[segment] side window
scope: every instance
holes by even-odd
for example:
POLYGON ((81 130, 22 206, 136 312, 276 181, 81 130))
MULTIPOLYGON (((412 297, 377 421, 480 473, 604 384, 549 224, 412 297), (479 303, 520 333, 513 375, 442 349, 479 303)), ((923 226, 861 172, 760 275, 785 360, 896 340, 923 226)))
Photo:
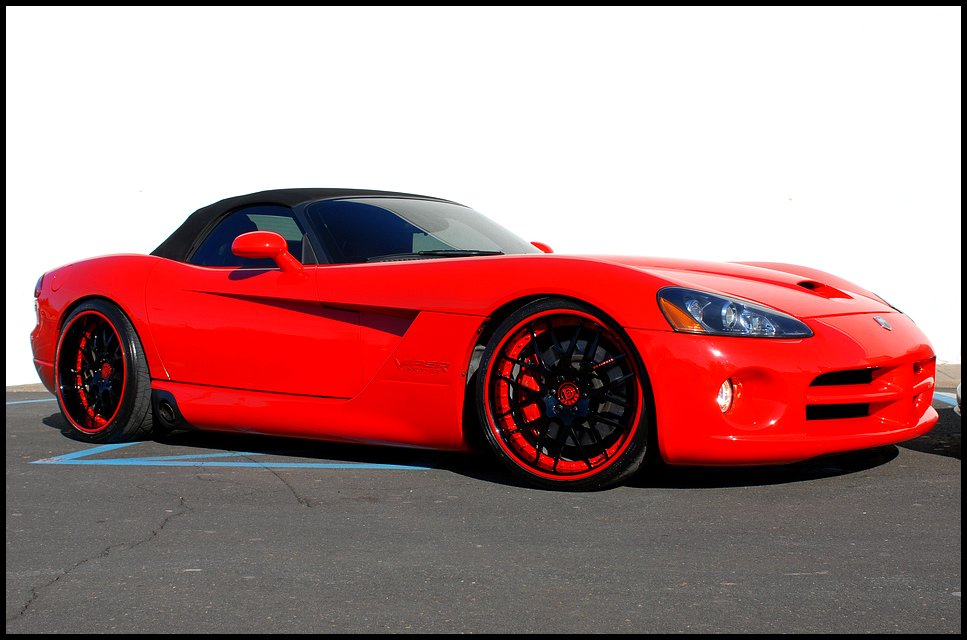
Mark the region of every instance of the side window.
POLYGON ((290 209, 280 206, 263 205, 241 209, 230 214, 215 227, 193 253, 188 262, 197 266, 219 267, 275 268, 275 261, 268 259, 252 259, 235 256, 231 250, 232 242, 241 234, 253 231, 272 231, 281 235, 288 243, 288 249, 291 254, 302 262, 314 263, 309 242, 290 209))

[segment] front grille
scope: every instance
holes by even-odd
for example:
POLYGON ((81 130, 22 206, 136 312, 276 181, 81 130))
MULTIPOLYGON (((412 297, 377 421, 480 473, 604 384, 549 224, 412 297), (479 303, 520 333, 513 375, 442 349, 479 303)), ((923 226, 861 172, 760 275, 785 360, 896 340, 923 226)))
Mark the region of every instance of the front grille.
POLYGON ((806 416, 807 420, 819 420, 842 419, 865 417, 869 416, 869 409, 870 405, 867 403, 857 403, 855 404, 817 405, 808 405, 806 408, 806 416))
POLYGON ((875 369, 866 369, 839 371, 826 373, 819 376, 811 383, 811 386, 833 386, 842 385, 869 384, 872 380, 875 369))
POLYGON ((931 401, 935 380, 935 358, 925 360, 878 367, 836 371, 823 373, 813 380, 806 392, 806 419, 810 421, 873 418, 878 418, 883 422, 906 424, 924 412, 931 401))

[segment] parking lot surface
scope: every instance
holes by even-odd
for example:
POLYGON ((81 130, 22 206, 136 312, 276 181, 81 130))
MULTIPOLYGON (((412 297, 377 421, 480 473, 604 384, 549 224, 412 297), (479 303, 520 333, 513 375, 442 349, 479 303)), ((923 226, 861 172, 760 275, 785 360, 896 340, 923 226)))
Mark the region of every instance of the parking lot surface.
POLYGON ((932 432, 907 443, 781 467, 742 469, 654 469, 611 491, 578 494, 543 491, 513 484, 506 473, 485 457, 190 432, 124 446, 98 447, 68 439, 55 402, 47 393, 6 393, 6 632, 52 633, 427 632, 496 633, 961 633, 961 430, 947 396, 936 401, 942 420, 932 432))

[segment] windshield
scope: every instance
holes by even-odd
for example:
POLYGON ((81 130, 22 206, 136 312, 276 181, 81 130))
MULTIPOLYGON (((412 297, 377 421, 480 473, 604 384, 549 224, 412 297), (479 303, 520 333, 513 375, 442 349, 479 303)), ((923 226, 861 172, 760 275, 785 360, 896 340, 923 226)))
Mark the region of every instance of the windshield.
POLYGON ((538 249, 470 208, 451 203, 415 199, 375 197, 320 201, 307 206, 307 214, 323 243, 332 263, 341 264, 401 259, 418 259, 483 255, 541 253, 538 249))

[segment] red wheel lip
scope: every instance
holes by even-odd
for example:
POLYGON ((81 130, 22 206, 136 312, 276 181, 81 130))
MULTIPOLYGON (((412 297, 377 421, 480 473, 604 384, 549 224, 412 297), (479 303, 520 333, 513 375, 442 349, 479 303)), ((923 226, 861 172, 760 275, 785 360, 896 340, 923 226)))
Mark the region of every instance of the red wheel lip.
POLYGON ((604 463, 583 473, 563 476, 542 471, 521 461, 515 452, 509 448, 500 435, 492 409, 489 394, 489 384, 497 358, 492 356, 485 373, 484 384, 485 395, 484 410, 487 421, 487 427, 493 437, 508 458, 525 471, 540 478, 562 484, 574 483, 598 475, 617 461, 627 450, 639 428, 643 407, 644 393, 641 383, 642 373, 637 354, 626 339, 599 318, 585 312, 574 309, 549 309, 527 317, 506 331, 503 338, 494 350, 494 354, 499 354, 512 336, 524 326, 543 317, 554 315, 570 315, 577 316, 596 323, 612 334, 629 354, 629 361, 635 372, 636 394, 636 409, 632 427, 626 435, 620 448, 604 463))
POLYGON ((127 388, 127 382, 128 368, 124 346, 121 342, 121 336, 115 324, 105 315, 98 311, 91 309, 83 312, 71 319, 68 325, 62 329, 55 353, 54 370, 56 378, 55 391, 62 414, 74 428, 86 434, 93 435, 102 432, 110 426, 120 411, 127 388), (106 420, 104 425, 95 429, 89 429, 77 423, 66 408, 66 402, 63 397, 60 369, 61 348, 63 339, 76 322, 88 315, 96 315, 105 321, 111 328, 119 339, 123 371, 123 383, 116 409, 110 418, 106 420))

